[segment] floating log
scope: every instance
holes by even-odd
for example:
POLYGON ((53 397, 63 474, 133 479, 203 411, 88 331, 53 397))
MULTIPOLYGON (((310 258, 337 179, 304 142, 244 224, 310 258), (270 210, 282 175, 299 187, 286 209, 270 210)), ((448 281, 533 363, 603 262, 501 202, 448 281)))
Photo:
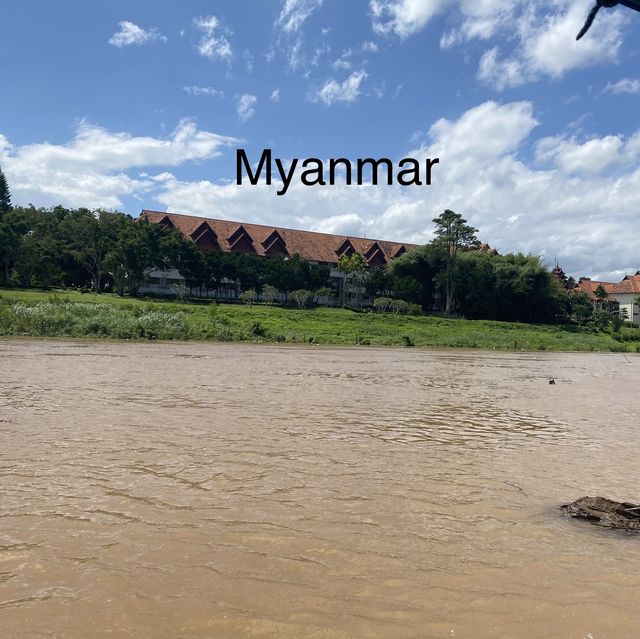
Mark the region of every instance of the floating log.
POLYGON ((562 505, 561 510, 571 517, 586 519, 597 525, 616 529, 640 531, 640 505, 624 502, 617 502, 606 498, 585 496, 571 503, 562 505))

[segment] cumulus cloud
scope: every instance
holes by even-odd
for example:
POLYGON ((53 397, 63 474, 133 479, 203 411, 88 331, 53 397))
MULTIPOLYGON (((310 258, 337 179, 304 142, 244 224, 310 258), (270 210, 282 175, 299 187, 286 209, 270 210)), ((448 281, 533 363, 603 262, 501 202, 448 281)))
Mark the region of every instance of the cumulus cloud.
POLYGON ((600 138, 596 137, 581 143, 574 138, 569 139, 559 136, 542 138, 536 145, 536 158, 538 162, 543 163, 551 162, 567 174, 574 173, 597 174, 616 164, 633 162, 640 154, 640 134, 636 134, 626 141, 622 136, 608 135, 600 138))
MULTIPOLYGON (((447 207, 457 211, 480 230, 480 237, 501 251, 520 251, 540 255, 551 263, 556 252, 565 271, 574 275, 617 277, 616 271, 639 268, 640 238, 620 229, 635 229, 640 208, 640 128, 629 136, 611 135, 569 138, 561 135, 536 138, 542 118, 528 101, 501 103, 489 100, 454 117, 424 123, 425 134, 402 154, 422 161, 428 157, 440 157, 440 163, 434 167, 431 186, 347 186, 339 181, 334 187, 306 187, 295 179, 285 196, 276 196, 277 185, 235 185, 235 181, 215 182, 211 180, 189 181, 182 179, 169 167, 214 157, 237 140, 198 130, 193 122, 184 120, 166 140, 112 132, 84 123, 69 144, 15 146, 0 134, 0 161, 9 180, 16 203, 55 204, 118 207, 124 195, 144 195, 145 200, 172 211, 202 215, 213 210, 226 218, 331 232, 361 234, 365 224, 368 237, 420 243, 432 240, 432 219, 447 207), (148 166, 159 167, 157 174, 149 177, 148 166), (130 169, 146 170, 143 175, 130 169)), ((227 169, 231 177, 235 164, 230 158, 227 169)))
POLYGON ((211 60, 230 60, 233 54, 231 44, 226 36, 222 31, 218 17, 213 16, 201 17, 194 20, 195 27, 203 33, 197 45, 197 49, 200 55, 211 60))
POLYGON ((167 42, 167 38, 161 34, 154 28, 147 30, 144 29, 134 23, 127 21, 121 21, 119 24, 120 30, 113 35, 110 39, 109 44, 120 48, 133 45, 141 45, 158 41, 163 42, 167 42))
POLYGON ((485 16, 485 20, 476 15, 475 20, 467 18, 460 29, 443 40, 442 44, 447 47, 453 41, 465 41, 473 39, 487 39, 498 34, 510 40, 511 49, 503 43, 490 48, 482 55, 478 69, 478 78, 500 90, 537 80, 541 77, 559 78, 571 70, 599 64, 616 62, 622 42, 623 15, 618 12, 604 12, 593 27, 589 37, 577 42, 574 37, 584 22, 590 0, 574 2, 558 0, 552 4, 537 2, 526 3, 516 2, 508 9, 496 9, 485 16))
POLYGON ((513 0, 509 2, 502 0, 369 0, 374 32, 406 38, 423 29, 435 15, 447 13, 447 30, 440 35, 441 48, 449 48, 475 40, 489 44, 480 56, 477 78, 499 90, 524 84, 544 77, 559 78, 571 70, 616 61, 622 44, 625 15, 619 11, 602 11, 586 38, 576 43, 575 36, 581 27, 592 4, 592 0, 513 0))
POLYGON ((276 103, 280 102, 280 88, 276 88, 271 94, 270 99, 272 102, 276 103))
POLYGON ((369 6, 372 17, 374 31, 383 34, 394 33, 401 38, 405 38, 419 31, 428 23, 431 18, 441 12, 448 5, 448 0, 370 0, 369 6))
POLYGON ((615 62, 622 41, 621 28, 623 21, 622 13, 610 12, 600 16, 589 38, 579 41, 575 41, 575 35, 583 24, 587 9, 592 3, 588 2, 570 2, 557 13, 548 15, 537 25, 538 17, 533 17, 523 28, 521 43, 524 47, 523 59, 534 74, 541 73, 555 78, 560 77, 569 70, 603 62, 615 62))
POLYGON ((147 178, 139 175, 131 177, 129 170, 143 167, 164 166, 175 167, 189 161, 198 161, 218 157, 224 147, 237 143, 237 139, 199 130, 193 120, 183 119, 167 139, 131 135, 127 133, 114 133, 95 125, 83 122, 78 126, 74 139, 66 144, 43 143, 12 147, 2 135, 0 141, 5 140, 6 144, 0 147, 0 158, 10 181, 15 202, 36 202, 40 205, 65 204, 71 206, 81 206, 114 208, 121 205, 121 197, 146 191, 152 186, 147 178))
POLYGON ((614 83, 608 83, 604 91, 616 94, 623 94, 640 95, 640 78, 625 78, 614 83))
POLYGON ((244 94, 237 97, 237 112, 240 120, 244 122, 250 119, 255 113, 255 106, 257 102, 257 96, 250 94, 244 94))
POLYGON ((551 263, 556 252, 565 271, 574 275, 608 276, 619 270, 639 268, 640 239, 619 229, 634 228, 640 203, 640 130, 628 137, 605 136, 587 139, 535 138, 539 120, 530 102, 486 102, 461 114, 457 119, 440 119, 428 126, 423 144, 405 154, 420 160, 429 157, 439 157, 430 187, 375 187, 367 184, 360 186, 306 187, 295 181, 285 196, 275 196, 276 186, 219 184, 208 181, 186 182, 168 174, 155 198, 171 211, 198 214, 215 209, 228 218, 316 230, 360 234, 366 223, 368 237, 420 243, 432 240, 432 219, 447 207, 458 211, 480 230, 480 237, 502 251, 520 251, 540 255, 551 263), (529 149, 533 144, 538 156, 529 161, 529 149), (606 158, 598 164, 596 159, 600 153, 606 158))
POLYGON ((501 91, 508 87, 514 87, 523 84, 528 81, 529 77, 521 61, 516 58, 513 58, 504 60, 499 58, 499 47, 496 46, 491 49, 486 51, 482 56, 479 63, 477 75, 480 80, 494 86, 497 90, 501 91))
POLYGON ((340 83, 333 78, 329 80, 312 95, 312 101, 320 101, 329 106, 337 102, 354 102, 360 94, 360 87, 362 83, 367 77, 367 73, 363 71, 356 71, 350 75, 347 79, 340 83))

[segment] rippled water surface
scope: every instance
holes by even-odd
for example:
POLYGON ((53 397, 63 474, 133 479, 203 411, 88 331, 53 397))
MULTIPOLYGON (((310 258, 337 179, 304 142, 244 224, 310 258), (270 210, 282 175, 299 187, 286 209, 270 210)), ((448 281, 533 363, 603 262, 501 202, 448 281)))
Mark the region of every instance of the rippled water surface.
POLYGON ((640 538, 561 518, 556 506, 586 494, 640 501, 639 357, 619 354, 531 354, 455 351, 301 348, 242 345, 78 343, 38 341, 0 341, 0 637, 304 638, 532 638, 622 639, 640 637, 640 538))

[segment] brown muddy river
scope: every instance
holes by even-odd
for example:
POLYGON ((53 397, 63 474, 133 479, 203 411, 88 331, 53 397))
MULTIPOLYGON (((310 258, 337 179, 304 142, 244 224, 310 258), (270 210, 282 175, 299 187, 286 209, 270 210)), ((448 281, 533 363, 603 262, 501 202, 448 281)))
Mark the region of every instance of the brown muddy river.
POLYGON ((0 638, 324 638, 533 638, 620 639, 640 637, 640 538, 561 517, 556 506, 584 495, 601 495, 620 500, 640 501, 639 357, 619 354, 573 354, 309 348, 244 345, 82 343, 48 341, 0 341, 0 638))

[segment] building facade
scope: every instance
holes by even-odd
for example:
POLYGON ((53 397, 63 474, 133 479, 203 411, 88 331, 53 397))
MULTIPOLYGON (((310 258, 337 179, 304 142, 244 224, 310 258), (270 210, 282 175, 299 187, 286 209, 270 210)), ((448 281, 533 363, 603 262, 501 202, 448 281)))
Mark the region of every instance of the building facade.
POLYGON ((576 286, 576 289, 585 293, 595 306, 599 302, 596 292, 600 285, 607 295, 607 299, 617 303, 621 317, 637 326, 640 326, 640 305, 637 300, 640 296, 640 270, 633 275, 626 275, 619 283, 613 283, 593 280, 586 278, 581 278, 576 286))
MULTIPOLYGON (((329 266, 331 278, 340 280, 342 275, 337 268, 339 259, 343 256, 350 256, 357 252, 363 256, 368 266, 384 268, 392 261, 418 245, 290 229, 285 228, 156 211, 143 210, 139 219, 180 231, 184 237, 193 241, 200 249, 208 251, 240 252, 253 254, 263 257, 275 257, 286 258, 298 255, 309 262, 329 266)), ((146 274, 144 286, 139 290, 143 293, 171 294, 174 286, 184 283, 184 279, 176 269, 167 270, 151 269, 146 274)), ((205 295, 225 299, 235 299, 237 292, 235 283, 223 281, 223 286, 214 292, 205 291, 205 295)))

